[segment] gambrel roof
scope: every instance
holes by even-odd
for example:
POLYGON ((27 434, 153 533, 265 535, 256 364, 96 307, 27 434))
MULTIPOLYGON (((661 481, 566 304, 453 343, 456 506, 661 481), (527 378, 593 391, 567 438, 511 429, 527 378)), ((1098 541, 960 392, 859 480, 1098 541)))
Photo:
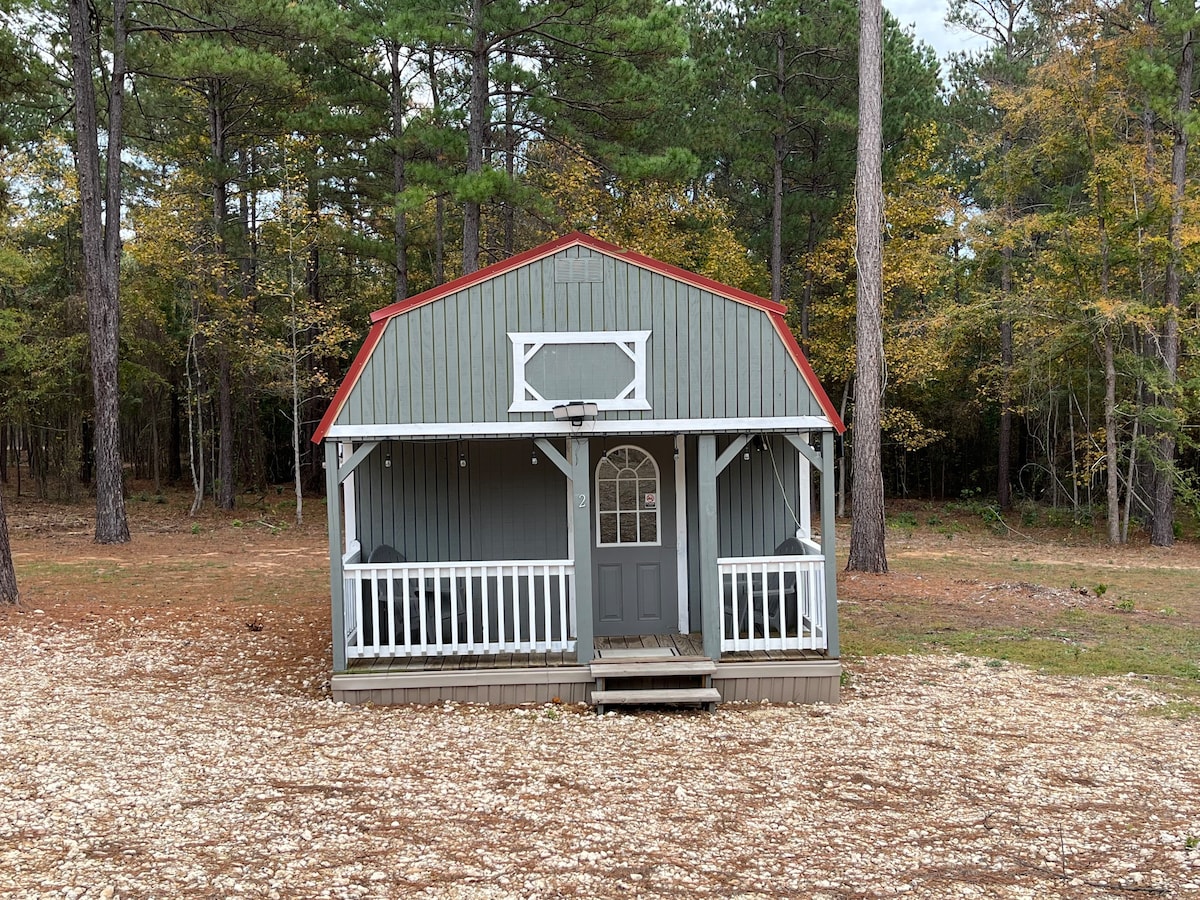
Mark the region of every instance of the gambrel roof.
POLYGON ((571 427, 548 414, 553 402, 600 398, 601 416, 584 427, 590 433, 669 431, 845 430, 843 424, 786 322, 783 305, 580 233, 575 232, 372 313, 370 331, 312 439, 335 438, 544 434, 568 433, 571 427))

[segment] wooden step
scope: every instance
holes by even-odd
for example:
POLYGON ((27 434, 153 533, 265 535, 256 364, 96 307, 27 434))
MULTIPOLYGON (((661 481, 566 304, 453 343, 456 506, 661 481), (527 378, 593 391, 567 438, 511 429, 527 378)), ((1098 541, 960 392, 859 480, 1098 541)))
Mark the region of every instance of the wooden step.
POLYGON ((596 659, 590 665, 590 672, 594 678, 619 678, 665 676, 691 676, 712 675, 716 670, 716 663, 708 657, 685 658, 677 657, 668 658, 658 657, 638 659, 630 658, 596 659))
POLYGON ((634 689, 624 690, 593 690, 592 701, 597 707, 612 705, 645 704, 689 703, 714 704, 721 702, 721 696, 717 688, 683 688, 638 690, 634 689))

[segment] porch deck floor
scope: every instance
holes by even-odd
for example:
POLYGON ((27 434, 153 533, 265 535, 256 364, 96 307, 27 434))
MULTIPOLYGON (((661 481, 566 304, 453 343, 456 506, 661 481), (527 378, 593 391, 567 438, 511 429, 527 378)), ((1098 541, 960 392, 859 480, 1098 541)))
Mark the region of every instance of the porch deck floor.
MULTIPOLYGON (((574 652, 509 653, 482 655, 404 657, 350 660, 347 672, 358 674, 406 673, 440 671, 463 671, 485 669, 505 669, 538 668, 579 665, 574 652)), ((703 656, 703 638, 698 632, 686 635, 675 634, 596 637, 595 649, 674 649, 679 656, 703 656)), ((825 652, 809 650, 772 650, 768 651, 747 651, 721 654, 721 662, 760 662, 818 660, 827 659, 825 652)))

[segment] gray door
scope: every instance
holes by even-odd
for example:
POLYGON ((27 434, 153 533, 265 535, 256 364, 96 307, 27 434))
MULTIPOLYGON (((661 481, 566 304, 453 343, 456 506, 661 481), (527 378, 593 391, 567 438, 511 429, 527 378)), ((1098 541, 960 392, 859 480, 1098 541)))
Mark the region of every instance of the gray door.
POLYGON ((673 633, 678 631, 677 561, 674 483, 674 442, 670 437, 654 437, 613 444, 598 458, 594 471, 594 511, 592 521, 595 634, 601 636, 673 633))

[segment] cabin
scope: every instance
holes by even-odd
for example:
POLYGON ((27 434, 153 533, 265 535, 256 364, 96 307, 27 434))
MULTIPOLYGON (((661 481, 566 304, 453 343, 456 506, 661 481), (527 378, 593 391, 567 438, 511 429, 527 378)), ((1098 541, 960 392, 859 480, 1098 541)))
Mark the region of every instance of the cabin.
POLYGON ((586 702, 602 710, 619 703, 836 702, 840 679, 834 543, 834 436, 845 428, 775 303, 577 232, 375 312, 368 335, 312 439, 324 445, 331 569, 333 697, 349 703, 586 702))

